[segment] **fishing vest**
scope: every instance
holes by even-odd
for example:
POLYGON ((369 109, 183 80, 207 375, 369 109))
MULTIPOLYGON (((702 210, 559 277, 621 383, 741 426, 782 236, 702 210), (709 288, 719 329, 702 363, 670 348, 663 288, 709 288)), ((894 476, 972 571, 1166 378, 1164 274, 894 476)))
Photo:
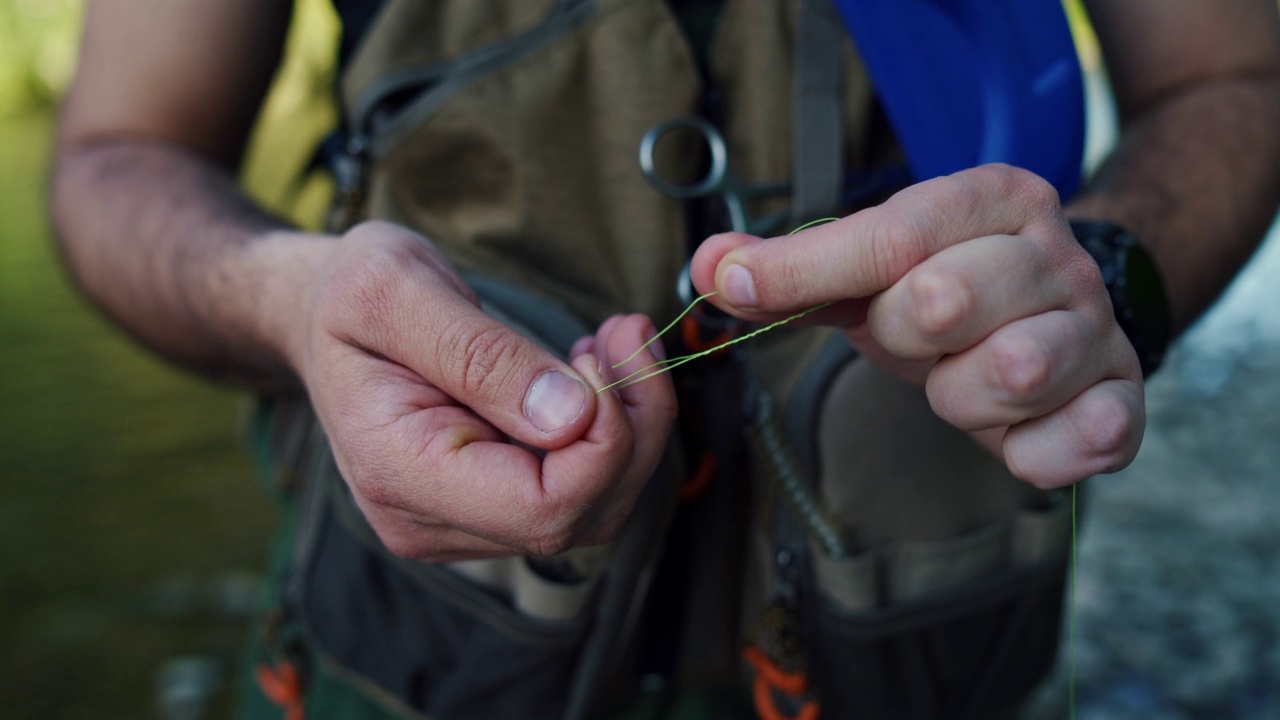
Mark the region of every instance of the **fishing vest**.
MULTIPOLYGON (((1051 666, 1057 646, 1070 513, 1060 497, 1024 486, 963 434, 934 417, 923 394, 857 358, 843 337, 831 331, 782 328, 708 358, 676 377, 682 414, 662 461, 621 534, 606 546, 574 549, 560 556, 430 564, 401 559, 387 552, 355 506, 314 417, 303 404, 278 403, 265 423, 277 476, 295 498, 289 556, 281 575, 277 626, 293 628, 279 651, 306 656, 307 673, 341 676, 394 716, 439 718, 581 718, 606 716, 632 699, 643 675, 661 674, 672 686, 696 689, 745 688, 761 716, 887 720, 989 719, 1010 715, 1051 666)), ((662 324, 680 310, 675 281, 689 255, 690 206, 648 185, 637 165, 637 148, 646 131, 665 120, 709 116, 727 139, 729 167, 749 183, 790 182, 793 199, 765 201, 750 212, 789 211, 793 220, 857 209, 841 189, 850 174, 898 158, 858 59, 833 11, 813 0, 726 0, 704 63, 663 0, 389 0, 345 68, 340 89, 347 143, 336 163, 335 232, 365 217, 396 222, 422 233, 451 257, 491 313, 559 354, 614 312, 645 312, 662 324)), ((696 177, 700 153, 694 140, 676 137, 657 148, 657 163, 675 176, 696 177)), ((717 330, 691 325, 681 342, 686 350, 717 330)))

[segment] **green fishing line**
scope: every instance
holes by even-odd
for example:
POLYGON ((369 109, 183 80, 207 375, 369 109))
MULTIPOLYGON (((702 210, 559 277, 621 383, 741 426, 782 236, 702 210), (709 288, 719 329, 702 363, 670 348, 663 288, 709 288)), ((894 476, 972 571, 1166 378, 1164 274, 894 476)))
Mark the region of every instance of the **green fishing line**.
MULTIPOLYGON (((687 355, 657 361, 597 390, 596 394, 615 387, 627 387, 667 372, 686 363, 709 355, 740 342, 745 341, 831 305, 833 301, 800 312, 708 349, 687 355)), ((1076 720, 1076 660, 1075 639, 1076 629, 1077 545, 1077 486, 1073 484, 1071 494, 1071 528, 1069 610, 1069 629, 1068 648, 1069 664, 1068 699, 1070 720, 1076 720)), ((673 320, 628 357, 611 366, 615 369, 629 362, 671 330, 700 303, 716 295, 718 291, 712 291, 696 298, 673 320)), ((789 235, 815 225, 832 221, 838 218, 823 218, 802 225, 791 231, 789 235)))
MULTIPOLYGON (((833 301, 800 312, 708 349, 687 355, 658 361, 633 372, 618 380, 597 390, 597 394, 603 391, 617 386, 626 387, 667 372, 686 363, 706 356, 737 343, 745 341, 833 304, 833 301), (635 377, 649 371, 653 371, 640 377, 635 377)), ((672 327, 699 302, 714 294, 714 292, 695 299, 678 318, 645 344, 641 349, 659 338, 672 327)), ((614 366, 615 368, 635 357, 641 350, 637 350, 631 357, 614 366)))
MULTIPOLYGON (((658 361, 631 373, 625 377, 596 390, 596 394, 614 387, 626 387, 667 372, 688 362, 707 356, 732 345, 749 339, 803 317, 815 311, 831 305, 833 301, 800 312, 749 333, 696 353, 658 361)), ((635 358, 645 349, 658 340, 671 330, 700 303, 716 295, 718 291, 712 291, 696 298, 675 318, 666 326, 626 358, 612 365, 613 370, 618 368, 635 358)), ((837 220, 839 218, 829 217, 814 220, 801 225, 790 231, 788 236, 812 226, 837 220)))
POLYGON ((658 340, 669 331, 687 315, 690 313, 697 304, 717 294, 719 291, 712 291, 694 299, 679 315, 653 337, 648 340, 629 356, 623 360, 616 363, 611 366, 615 370, 635 358, 646 348, 658 340))
POLYGON ((1075 640, 1076 612, 1077 560, 1077 485, 1073 485, 1071 496, 1071 574, 1069 604, 1069 715, 1071 720, 1075 720, 1076 714, 1076 663, 1075 640))

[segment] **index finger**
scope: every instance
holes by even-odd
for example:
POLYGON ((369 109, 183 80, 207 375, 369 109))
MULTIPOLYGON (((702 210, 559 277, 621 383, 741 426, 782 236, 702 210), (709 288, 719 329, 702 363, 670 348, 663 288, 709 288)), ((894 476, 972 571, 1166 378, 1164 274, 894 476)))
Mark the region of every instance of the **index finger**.
POLYGON ((792 312, 828 302, 869 296, 891 287, 916 265, 941 250, 969 239, 994 235, 1018 235, 1036 226, 1063 225, 1057 193, 1050 184, 1030 172, 1003 165, 988 165, 916 184, 894 195, 883 204, 826 224, 816 225, 786 237, 760 241, 735 233, 713 237, 700 247, 694 259, 693 278, 700 291, 718 290, 729 312, 792 312))

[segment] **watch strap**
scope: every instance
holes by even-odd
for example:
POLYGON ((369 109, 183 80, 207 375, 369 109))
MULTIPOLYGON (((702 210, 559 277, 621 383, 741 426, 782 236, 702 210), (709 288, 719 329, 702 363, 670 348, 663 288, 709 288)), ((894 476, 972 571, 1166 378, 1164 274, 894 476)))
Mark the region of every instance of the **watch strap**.
POLYGON ((1117 322, 1137 353, 1144 377, 1150 376, 1162 363, 1171 339, 1171 333, 1167 295, 1158 268, 1132 232, 1117 224, 1105 221, 1084 221, 1074 220, 1069 223, 1076 239, 1095 261, 1100 269, 1114 309, 1117 322))

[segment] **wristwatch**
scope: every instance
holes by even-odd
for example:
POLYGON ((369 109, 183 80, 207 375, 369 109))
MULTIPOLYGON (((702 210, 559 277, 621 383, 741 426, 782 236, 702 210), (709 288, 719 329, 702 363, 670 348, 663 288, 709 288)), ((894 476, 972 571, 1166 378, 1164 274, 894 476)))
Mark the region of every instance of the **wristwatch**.
POLYGON ((1099 266, 1114 309, 1117 322, 1136 350, 1144 378, 1148 377, 1160 366, 1171 339, 1167 295, 1157 267, 1132 233, 1117 224, 1105 221, 1073 221, 1069 223, 1077 240, 1099 266))

